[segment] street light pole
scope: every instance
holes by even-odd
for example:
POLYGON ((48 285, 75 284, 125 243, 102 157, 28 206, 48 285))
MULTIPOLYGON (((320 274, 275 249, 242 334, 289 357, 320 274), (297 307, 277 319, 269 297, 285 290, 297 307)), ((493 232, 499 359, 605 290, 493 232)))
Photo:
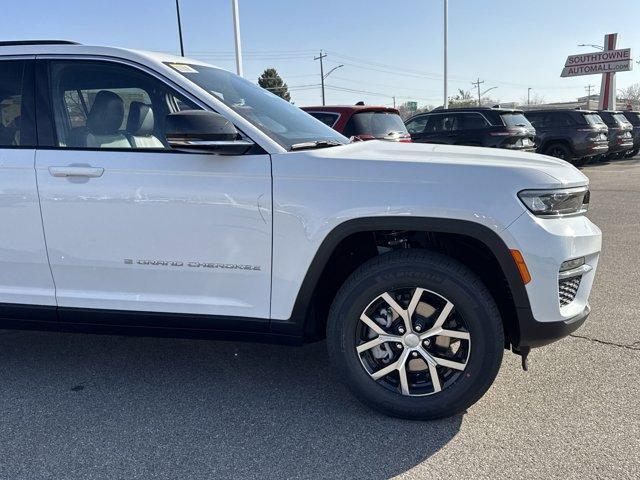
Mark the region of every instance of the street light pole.
POLYGON ((528 87, 527 101, 527 105, 530 105, 530 93, 532 89, 532 87, 528 87))
POLYGON ((181 21, 179 4, 179 0, 176 0, 176 12, 177 16, 178 30, 180 49, 180 53, 182 57, 184 57, 184 53, 183 38, 182 34, 181 21))
POLYGON ((239 13, 238 0, 232 0, 232 8, 234 29, 235 43, 235 51, 236 63, 237 75, 243 77, 242 53, 240 32, 239 17, 239 13))
POLYGON ((324 82, 325 78, 323 67, 323 59, 328 55, 324 54, 323 54, 322 50, 320 50, 320 54, 318 57, 314 57, 314 61, 316 60, 320 60, 320 67, 321 83, 321 87, 322 105, 325 106, 325 86, 324 82))
POLYGON ((444 100, 443 105, 446 110, 448 107, 448 56, 448 0, 444 0, 444 86, 443 90, 444 96, 444 100))

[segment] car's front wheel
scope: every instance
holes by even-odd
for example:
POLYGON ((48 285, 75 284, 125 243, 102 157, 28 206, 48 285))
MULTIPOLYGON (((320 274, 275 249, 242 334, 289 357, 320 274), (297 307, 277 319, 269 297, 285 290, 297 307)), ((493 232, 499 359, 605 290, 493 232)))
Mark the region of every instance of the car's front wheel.
POLYGON ((567 145, 560 143, 555 143, 550 145, 545 149, 544 154, 570 162, 571 162, 572 158, 572 154, 571 149, 567 145))
POLYGON ((362 402, 388 415, 413 419, 434 419, 460 413, 477 401, 491 385, 499 369, 504 349, 504 340, 502 322, 493 298, 478 277, 462 264, 444 255, 422 250, 403 250, 376 257, 359 267, 340 289, 332 305, 327 326, 327 342, 330 358, 340 377, 362 402))

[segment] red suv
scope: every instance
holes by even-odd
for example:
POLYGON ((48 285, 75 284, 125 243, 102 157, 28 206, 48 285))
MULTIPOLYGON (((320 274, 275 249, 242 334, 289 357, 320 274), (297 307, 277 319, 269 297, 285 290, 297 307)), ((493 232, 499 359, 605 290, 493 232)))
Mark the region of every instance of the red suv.
POLYGON ((350 106, 320 106, 302 107, 303 110, 347 137, 353 137, 363 140, 371 140, 376 139, 403 142, 411 142, 411 138, 400 116, 399 111, 393 108, 378 106, 354 105, 350 106))

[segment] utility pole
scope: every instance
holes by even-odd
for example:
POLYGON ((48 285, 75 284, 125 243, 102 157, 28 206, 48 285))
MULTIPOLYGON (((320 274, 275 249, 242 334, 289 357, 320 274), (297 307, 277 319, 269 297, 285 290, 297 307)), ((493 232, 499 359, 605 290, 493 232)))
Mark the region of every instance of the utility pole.
POLYGON ((242 53, 240 32, 239 17, 239 13, 238 0, 232 0, 233 23, 234 25, 235 47, 236 64, 237 74, 242 77, 243 76, 242 53))
POLYGON ((176 0, 176 9, 178 28, 180 51, 181 56, 184 57, 184 53, 183 38, 182 34, 181 21, 179 4, 179 0, 176 0))
POLYGON ((314 57, 314 61, 316 60, 320 60, 320 67, 321 83, 322 105, 325 106, 325 88, 324 81, 325 79, 323 67, 323 60, 327 55, 328 54, 323 54, 322 50, 320 50, 320 54, 318 57, 314 57))
POLYGON ((527 100, 527 105, 530 105, 530 95, 532 88, 533 87, 528 87, 527 100))
POLYGON ((396 98, 397 97, 393 96, 393 107, 395 110, 396 106, 396 98))
POLYGON ((448 107, 448 0, 444 0, 444 65, 444 99, 443 106, 446 110, 448 107))
POLYGON ((478 106, 481 106, 481 100, 480 85, 486 82, 482 81, 478 78, 476 82, 472 82, 472 86, 473 85, 477 87, 478 103, 478 106))
POLYGON ((596 86, 590 84, 586 86, 585 89, 587 92, 587 110, 590 110, 590 105, 591 89, 596 86))

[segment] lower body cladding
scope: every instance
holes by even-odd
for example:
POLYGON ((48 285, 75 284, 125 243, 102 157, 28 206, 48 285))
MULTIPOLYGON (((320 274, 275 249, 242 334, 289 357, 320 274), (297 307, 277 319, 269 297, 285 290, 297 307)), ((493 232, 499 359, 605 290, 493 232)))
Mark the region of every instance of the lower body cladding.
POLYGON ((531 308, 518 308, 519 331, 520 340, 516 343, 518 348, 542 346, 570 334, 582 325, 588 316, 590 309, 588 301, 594 279, 601 247, 601 231, 585 216, 558 218, 538 218, 527 212, 517 219, 503 234, 507 236, 505 240, 510 248, 519 250, 523 256, 531 277, 525 288, 531 308))
POLYGON ((576 157, 580 158, 591 157, 606 154, 609 150, 609 146, 607 140, 599 142, 588 143, 580 149, 576 151, 576 157))
POLYGON ((633 150, 634 146, 633 140, 631 138, 627 139, 616 139, 609 142, 609 148, 608 153, 609 155, 614 154, 623 154, 631 150, 633 150))

